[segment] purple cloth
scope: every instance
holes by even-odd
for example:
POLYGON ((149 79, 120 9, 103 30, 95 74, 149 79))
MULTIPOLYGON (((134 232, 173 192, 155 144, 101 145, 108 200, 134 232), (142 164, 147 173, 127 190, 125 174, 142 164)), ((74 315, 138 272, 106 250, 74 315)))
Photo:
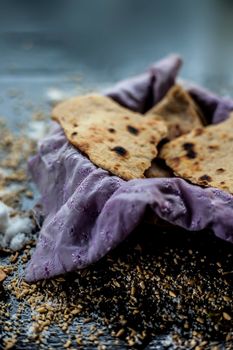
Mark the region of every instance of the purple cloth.
MULTIPOLYGON (((179 178, 136 179, 127 182, 95 166, 75 148, 69 143, 60 127, 56 126, 52 134, 41 142, 38 153, 30 160, 29 169, 33 179, 42 195, 41 201, 45 218, 35 250, 26 270, 26 281, 32 281, 47 278, 70 271, 83 268, 97 261, 127 237, 142 220, 149 207, 155 215, 170 223, 184 228, 191 231, 201 230, 205 228, 211 228, 216 236, 233 243, 233 196, 214 188, 203 188, 190 184, 179 178)), ((181 60, 176 56, 172 56, 154 65, 149 74, 125 81, 107 94, 119 102, 135 110, 145 111, 147 94, 152 95, 148 100, 158 102, 174 82, 181 60)), ((216 109, 209 111, 210 119, 213 120, 216 109)), ((203 100, 207 102, 209 97, 208 93, 203 100)), ((227 117, 228 109, 223 118, 227 117)))
POLYGON ((193 99, 194 99, 201 109, 206 119, 209 123, 213 123, 213 124, 221 122, 225 120, 233 109, 233 101, 229 98, 224 97, 220 97, 213 93, 201 87, 195 86, 192 87, 188 89, 188 90, 193 99))
POLYGON ((122 81, 106 92, 106 95, 110 97, 122 105, 132 110, 139 112, 143 114, 161 100, 170 88, 174 85, 177 74, 182 64, 182 60, 179 56, 174 54, 167 57, 156 63, 145 73, 133 78, 122 81))

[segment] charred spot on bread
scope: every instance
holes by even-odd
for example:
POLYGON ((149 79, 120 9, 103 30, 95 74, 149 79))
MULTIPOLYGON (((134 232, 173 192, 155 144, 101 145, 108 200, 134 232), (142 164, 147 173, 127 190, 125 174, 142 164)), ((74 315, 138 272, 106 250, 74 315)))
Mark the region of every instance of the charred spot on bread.
POLYGON ((197 155, 197 154, 194 149, 194 147, 195 147, 193 143, 189 142, 187 142, 183 144, 183 148, 186 152, 186 156, 191 159, 195 159, 197 155))
POLYGON ((205 174, 200 177, 199 178, 200 181, 207 182, 207 183, 212 181, 212 179, 209 175, 205 174))
POLYGON ((128 152, 127 151, 124 147, 120 146, 116 146, 110 150, 114 151, 117 155, 122 156, 126 156, 128 152))
POLYGON ((216 173, 221 174, 226 171, 224 170, 226 169, 220 168, 218 168, 216 171, 216 173))
POLYGON ((208 149, 212 150, 216 150, 220 148, 219 147, 218 145, 210 145, 209 144, 208 149))
POLYGON ((139 134, 139 130, 136 128, 130 125, 127 125, 127 129, 130 133, 134 135, 138 135, 139 134))
POLYGON ((204 129, 202 128, 199 128, 195 129, 194 133, 195 131, 195 136, 199 136, 199 135, 203 134, 204 129))

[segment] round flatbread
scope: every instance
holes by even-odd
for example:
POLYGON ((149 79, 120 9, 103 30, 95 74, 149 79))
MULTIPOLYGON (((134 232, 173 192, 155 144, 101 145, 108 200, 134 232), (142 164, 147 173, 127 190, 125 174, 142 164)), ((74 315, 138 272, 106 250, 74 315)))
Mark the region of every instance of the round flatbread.
POLYGON ((233 152, 233 113, 231 113, 228 119, 221 123, 203 128, 199 128, 164 145, 159 155, 165 160, 167 164, 175 173, 177 175, 199 185, 215 187, 233 194, 233 160, 232 156, 233 152))
POLYGON ((187 133, 197 127, 202 127, 203 125, 201 114, 197 106, 190 96, 182 87, 178 85, 174 85, 168 92, 164 98, 150 110, 145 114, 156 119, 163 120, 166 124, 168 128, 168 134, 167 138, 171 140, 182 135, 187 133))
POLYGON ((149 168, 152 160, 157 154, 156 146, 167 134, 167 128, 164 122, 153 118, 146 117, 122 107, 107 97, 100 95, 87 95, 72 98, 62 103, 55 107, 52 113, 52 117, 61 124, 68 140, 76 147, 88 156, 91 161, 98 166, 109 171, 113 174, 127 180, 135 178, 143 178, 145 170, 149 168))

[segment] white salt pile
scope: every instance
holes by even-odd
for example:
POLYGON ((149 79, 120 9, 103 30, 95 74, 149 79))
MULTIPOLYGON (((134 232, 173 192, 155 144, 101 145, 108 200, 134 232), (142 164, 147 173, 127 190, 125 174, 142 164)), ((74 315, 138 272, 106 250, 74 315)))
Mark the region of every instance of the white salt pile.
POLYGON ((13 209, 7 206, 2 202, 0 200, 0 247, 5 248, 9 248, 15 251, 20 250, 31 237, 31 234, 34 226, 32 220, 28 217, 22 216, 18 214, 12 217, 10 215, 13 211, 13 209))

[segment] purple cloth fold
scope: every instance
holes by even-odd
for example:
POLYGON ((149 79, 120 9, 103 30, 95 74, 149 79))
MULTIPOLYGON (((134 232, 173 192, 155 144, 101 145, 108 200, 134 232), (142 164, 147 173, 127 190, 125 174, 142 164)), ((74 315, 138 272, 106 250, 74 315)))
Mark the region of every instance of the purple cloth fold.
MULTIPOLYGON (((143 219, 148 207, 158 217, 171 223, 191 231, 195 231, 210 228, 219 237, 233 243, 233 196, 217 189, 211 188, 203 188, 190 184, 179 178, 136 179, 127 182, 97 167, 69 143, 60 127, 56 125, 55 129, 51 135, 41 142, 38 153, 29 161, 29 169, 33 180, 37 185, 42 197, 41 202, 45 218, 39 237, 36 248, 26 270, 26 281, 32 281, 47 278, 70 271, 83 268, 97 261, 126 238, 143 219)), ((143 112, 154 103, 158 102, 174 83, 181 61, 178 56, 171 56, 157 64, 145 74, 117 85, 108 95, 129 108, 143 112)), ((211 107, 211 96, 207 94, 202 97, 201 109, 204 105, 208 110, 210 120, 216 122, 216 111, 222 102, 221 97, 215 109, 211 107)), ((221 109, 221 118, 226 118, 229 113, 229 108, 221 109)), ((196 102, 198 94, 201 90, 196 88, 196 102)))
POLYGON ((233 100, 229 98, 217 96, 217 95, 201 87, 195 86, 194 86, 190 88, 189 87, 188 91, 192 97, 202 110, 203 114, 208 122, 211 123, 215 124, 224 121, 228 116, 231 111, 233 111, 233 100))
POLYGON ((170 88, 174 85, 177 74, 182 64, 181 58, 177 55, 173 54, 152 65, 148 71, 138 76, 122 81, 106 92, 106 95, 110 97, 120 104, 130 109, 143 114, 153 107, 157 102, 161 100, 170 88))

